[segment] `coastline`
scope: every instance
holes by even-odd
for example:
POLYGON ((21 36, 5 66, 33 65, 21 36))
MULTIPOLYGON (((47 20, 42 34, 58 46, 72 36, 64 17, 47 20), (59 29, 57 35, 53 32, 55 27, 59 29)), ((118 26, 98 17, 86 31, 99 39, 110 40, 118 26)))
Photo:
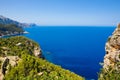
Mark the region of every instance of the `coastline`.
POLYGON ((28 34, 30 32, 25 31, 23 32, 17 33, 19 32, 8 34, 0 36, 0 38, 4 38, 12 36, 16 36, 19 35, 28 34))

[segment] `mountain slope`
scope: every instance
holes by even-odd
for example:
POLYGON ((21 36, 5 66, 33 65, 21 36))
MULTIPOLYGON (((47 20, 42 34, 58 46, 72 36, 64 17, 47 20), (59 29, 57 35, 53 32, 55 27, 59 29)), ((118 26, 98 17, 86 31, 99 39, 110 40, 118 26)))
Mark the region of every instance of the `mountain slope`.
POLYGON ((24 37, 20 36, 17 37, 5 38, 6 39, 0 38, 0 65, 1 67, 0 78, 7 80, 83 80, 85 79, 81 77, 74 73, 67 70, 63 69, 59 66, 53 64, 41 58, 40 59, 42 53, 40 47, 39 49, 39 45, 35 42, 24 37))

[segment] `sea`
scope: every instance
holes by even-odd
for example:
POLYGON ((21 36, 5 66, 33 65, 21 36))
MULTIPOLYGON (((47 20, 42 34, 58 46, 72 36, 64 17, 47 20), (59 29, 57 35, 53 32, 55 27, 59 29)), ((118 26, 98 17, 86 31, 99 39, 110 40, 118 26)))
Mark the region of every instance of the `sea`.
POLYGON ((114 26, 32 26, 34 27, 25 28, 26 31, 30 33, 26 34, 25 35, 25 36, 39 43, 41 48, 43 52, 44 57, 50 62, 55 63, 53 64, 59 65, 63 68, 67 69, 77 74, 82 76, 88 80, 97 80, 98 78, 98 72, 99 74, 101 67, 102 69, 102 65, 99 64, 103 62, 103 61, 105 53, 105 43, 106 43, 109 36, 111 35, 115 28, 114 26))

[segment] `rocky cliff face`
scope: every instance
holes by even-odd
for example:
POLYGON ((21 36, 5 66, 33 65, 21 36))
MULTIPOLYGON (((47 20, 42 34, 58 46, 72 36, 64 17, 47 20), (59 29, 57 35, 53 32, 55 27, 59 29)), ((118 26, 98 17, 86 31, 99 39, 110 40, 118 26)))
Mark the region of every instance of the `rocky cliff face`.
POLYGON ((41 48, 40 48, 36 46, 34 49, 34 56, 39 57, 39 58, 42 57, 42 52, 41 48))
POLYGON ((107 70, 108 72, 110 68, 118 71, 120 70, 120 24, 118 24, 117 28, 115 30, 112 35, 113 36, 110 36, 107 42, 105 47, 106 53, 106 55, 104 57, 104 62, 103 69, 107 70))
POLYGON ((0 71, 0 80, 3 80, 4 76, 9 70, 10 66, 14 67, 15 66, 19 63, 17 62, 21 59, 17 56, 9 56, 5 57, 0 57, 0 60, 2 63, 0 71))

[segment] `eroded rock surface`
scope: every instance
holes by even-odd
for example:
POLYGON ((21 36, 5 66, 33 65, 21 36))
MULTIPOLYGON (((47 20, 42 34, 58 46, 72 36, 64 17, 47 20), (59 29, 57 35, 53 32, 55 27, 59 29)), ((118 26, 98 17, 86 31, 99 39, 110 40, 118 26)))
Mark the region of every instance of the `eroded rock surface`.
POLYGON ((107 42, 105 47, 106 53, 105 57, 104 58, 104 63, 103 67, 105 70, 109 70, 109 68, 115 69, 116 70, 120 70, 120 64, 119 66, 120 60, 120 24, 118 24, 117 28, 115 30, 112 35, 113 36, 110 36, 107 42))
POLYGON ((5 57, 0 57, 0 60, 2 63, 0 71, 0 80, 3 80, 4 76, 8 71, 10 66, 14 67, 15 66, 19 63, 17 62, 21 59, 17 56, 9 56, 5 57))
POLYGON ((34 56, 38 57, 42 57, 42 52, 41 48, 37 47, 35 47, 34 50, 34 56))

